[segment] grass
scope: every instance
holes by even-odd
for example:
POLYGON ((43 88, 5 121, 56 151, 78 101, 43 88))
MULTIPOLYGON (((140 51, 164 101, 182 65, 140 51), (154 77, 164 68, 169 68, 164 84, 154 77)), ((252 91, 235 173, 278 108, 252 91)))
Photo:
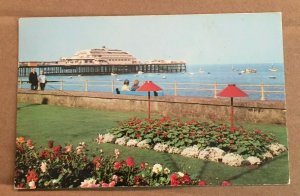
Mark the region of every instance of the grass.
MULTIPOLYGON (((229 180, 236 185, 287 184, 289 179, 288 166, 288 154, 284 153, 259 167, 233 167, 218 163, 210 162, 192 158, 188 158, 177 155, 156 152, 152 150, 145 150, 120 146, 113 144, 103 144, 99 145, 94 141, 98 133, 105 133, 105 129, 117 126, 118 122, 133 117, 145 118, 147 116, 143 113, 117 112, 77 108, 71 108, 56 106, 33 104, 24 104, 19 103, 17 110, 17 136, 22 136, 33 139, 37 147, 42 146, 46 146, 48 140, 54 140, 56 144, 62 145, 66 143, 76 145, 80 142, 86 142, 91 152, 96 154, 100 148, 105 152, 112 154, 115 148, 119 149, 123 158, 130 156, 134 157, 137 163, 144 161, 151 164, 160 163, 174 171, 186 171, 195 177, 197 176, 213 185, 218 185, 224 180, 229 180)), ((259 124, 243 123, 241 125, 247 128, 257 128, 274 134, 282 144, 287 145, 287 140, 286 127, 282 125, 259 124)))

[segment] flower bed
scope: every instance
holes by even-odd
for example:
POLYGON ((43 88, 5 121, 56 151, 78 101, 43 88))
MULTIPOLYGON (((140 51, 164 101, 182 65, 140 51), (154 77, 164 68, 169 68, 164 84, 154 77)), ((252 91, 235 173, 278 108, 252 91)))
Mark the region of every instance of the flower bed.
POLYGON ((221 124, 217 124, 192 120, 187 122, 182 122, 165 117, 160 119, 150 120, 143 120, 135 118, 121 123, 119 127, 107 130, 109 133, 103 135, 99 134, 97 141, 99 144, 109 140, 109 143, 114 143, 121 145, 125 145, 135 147, 152 149, 159 152, 164 152, 180 154, 184 156, 219 162, 233 166, 240 166, 244 164, 257 165, 268 159, 272 158, 287 150, 283 145, 278 143, 277 139, 271 134, 264 133, 260 130, 245 130, 242 126, 231 130, 227 125, 221 124))
MULTIPOLYGON (((202 179, 192 179, 188 173, 178 171, 173 173, 169 169, 158 163, 152 166, 145 163, 136 164, 133 157, 129 157, 125 160, 120 159, 120 151, 116 148, 112 156, 105 156, 102 152, 89 158, 88 151, 86 144, 82 142, 76 147, 69 145, 62 146, 58 145, 54 146, 54 141, 49 141, 48 146, 37 150, 30 139, 26 141, 22 136, 16 140, 16 156, 15 177, 14 184, 17 189, 46 189, 69 188, 103 188, 121 186, 169 186, 192 185, 204 186, 208 183, 202 179)), ((231 185, 231 182, 224 181, 219 185, 226 186, 231 185)), ((100 141, 114 141, 105 139, 100 141)), ((108 134, 107 137, 112 138, 108 134)))

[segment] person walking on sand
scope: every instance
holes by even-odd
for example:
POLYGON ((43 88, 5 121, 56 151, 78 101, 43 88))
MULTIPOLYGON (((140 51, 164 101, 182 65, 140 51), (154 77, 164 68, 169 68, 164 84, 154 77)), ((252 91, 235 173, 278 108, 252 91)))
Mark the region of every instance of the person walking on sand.
POLYGON ((131 86, 131 91, 136 91, 140 86, 139 85, 139 81, 138 80, 134 80, 134 83, 132 87, 131 86))
POLYGON ((38 86, 38 79, 36 71, 35 73, 35 68, 32 68, 30 73, 29 76, 29 82, 31 85, 31 90, 37 90, 38 86))
POLYGON ((129 82, 129 80, 127 79, 123 81, 125 82, 124 83, 121 90, 124 91, 130 91, 129 82))
POLYGON ((40 88, 43 92, 44 88, 45 90, 45 86, 47 82, 46 76, 45 75, 43 70, 40 76, 39 74, 38 80, 40 88))

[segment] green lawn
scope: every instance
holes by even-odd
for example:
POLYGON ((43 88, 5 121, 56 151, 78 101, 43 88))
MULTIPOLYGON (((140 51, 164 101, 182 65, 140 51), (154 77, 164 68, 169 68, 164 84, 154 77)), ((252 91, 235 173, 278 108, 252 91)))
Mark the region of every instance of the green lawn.
MULTIPOLYGON (((194 176, 199 176, 203 179, 212 184, 218 184, 224 180, 230 180, 234 185, 257 184, 284 184, 288 183, 289 176, 288 171, 288 154, 284 153, 270 161, 259 167, 233 167, 218 163, 209 162, 197 159, 183 157, 179 155, 173 155, 165 153, 159 153, 152 150, 144 150, 136 148, 132 148, 111 144, 103 144, 99 145, 94 141, 98 133, 105 133, 105 129, 117 126, 118 121, 126 120, 132 117, 146 118, 144 113, 117 112, 93 110, 92 109, 72 108, 44 105, 19 103, 17 111, 17 136, 22 136, 33 139, 37 147, 42 146, 46 146, 48 140, 54 140, 56 144, 72 143, 75 147, 79 142, 86 142, 91 152, 96 153, 101 148, 104 152, 113 153, 114 149, 118 148, 121 152, 123 158, 130 156, 134 157, 137 163, 144 161, 151 164, 160 163, 174 171, 186 171, 194 176)), ((286 127, 282 125, 258 124, 252 124, 248 123, 240 125, 249 128, 257 128, 275 134, 282 144, 287 145, 287 140, 286 127)))

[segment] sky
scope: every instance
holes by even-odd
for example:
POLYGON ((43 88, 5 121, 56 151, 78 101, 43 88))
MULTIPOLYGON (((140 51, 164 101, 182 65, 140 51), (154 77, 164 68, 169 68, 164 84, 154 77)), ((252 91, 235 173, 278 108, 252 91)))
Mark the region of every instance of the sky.
POLYGON ((282 22, 281 13, 227 14, 188 15, 132 16, 110 16, 88 17, 53 17, 21 18, 19 21, 19 61, 53 61, 58 60, 62 57, 71 57, 75 52, 80 50, 105 47, 112 49, 120 49, 128 52, 141 61, 158 59, 173 60, 184 60, 189 64, 230 64, 283 63, 282 22))

